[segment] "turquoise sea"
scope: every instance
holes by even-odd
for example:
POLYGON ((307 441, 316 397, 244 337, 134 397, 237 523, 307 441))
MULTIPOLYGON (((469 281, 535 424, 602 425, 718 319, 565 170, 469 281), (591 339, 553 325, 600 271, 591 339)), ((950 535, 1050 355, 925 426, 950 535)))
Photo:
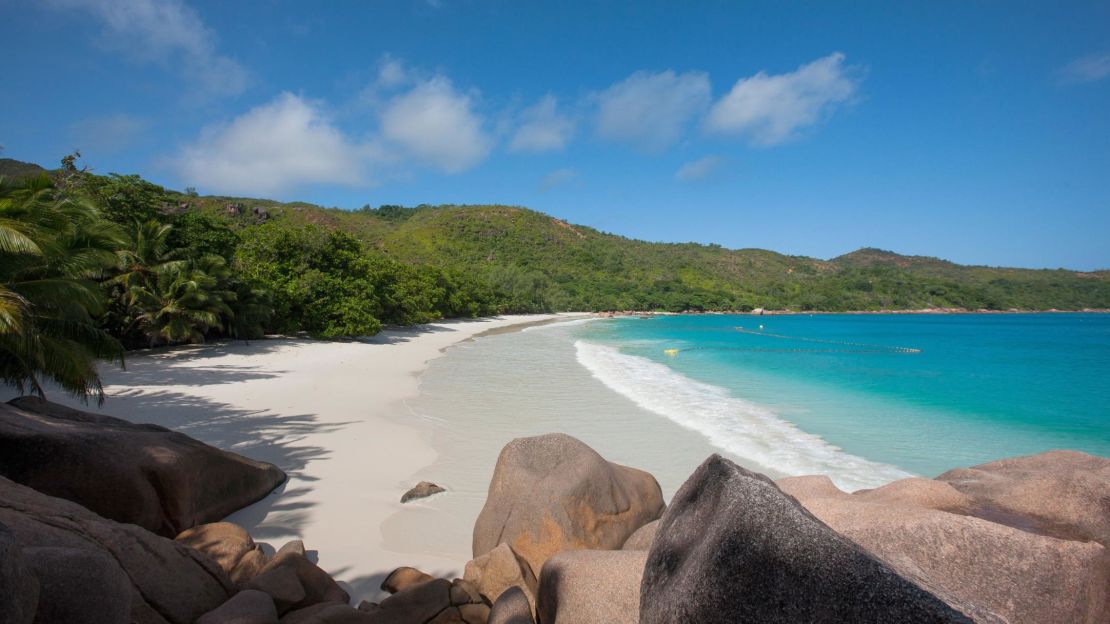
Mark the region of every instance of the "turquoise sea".
POLYGON ((718 453, 775 479, 786 475, 825 474, 846 491, 869 488, 912 475, 932 477, 949 469, 1064 447, 1110 457, 1110 314, 1005 315, 825 315, 799 316, 701 315, 566 321, 485 336, 453 346, 421 375, 419 396, 406 402, 410 422, 424 423, 438 458, 414 477, 448 485, 453 496, 429 499, 417 513, 399 514, 381 527, 385 536, 420 528, 430 552, 468 554, 472 524, 482 507, 500 449, 513 438, 559 431, 575 436, 612 461, 650 471, 668 499, 709 454, 718 453))
POLYGON ((1110 457, 1110 314, 947 315, 663 316, 646 319, 628 318, 584 324, 574 330, 578 359, 599 379, 642 406, 703 434, 715 447, 788 473, 868 471, 893 476, 898 471, 933 476, 950 468, 1064 447, 1110 457))
POLYGON ((383 524, 385 538, 416 530, 426 537, 428 552, 469 555, 472 524, 483 505, 500 449, 513 438, 560 431, 579 438, 611 461, 647 470, 657 478, 668 500, 706 456, 716 452, 775 479, 786 475, 825 474, 846 491, 873 487, 911 475, 928 476, 1005 457, 1066 448, 1110 457, 1110 315, 1086 314, 960 315, 669 316, 565 321, 480 337, 457 345, 432 362, 420 378, 420 396, 408 401, 406 423, 422 423, 437 453, 436 461, 413 477, 446 485, 453 495, 433 498, 383 524))

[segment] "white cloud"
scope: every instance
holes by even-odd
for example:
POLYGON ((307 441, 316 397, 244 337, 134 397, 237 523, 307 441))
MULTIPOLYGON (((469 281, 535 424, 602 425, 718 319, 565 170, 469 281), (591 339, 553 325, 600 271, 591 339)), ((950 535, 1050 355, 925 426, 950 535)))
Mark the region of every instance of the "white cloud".
POLYGON ((485 131, 483 119, 473 111, 471 96, 457 91, 447 78, 440 76, 419 83, 410 90, 391 99, 381 114, 381 131, 384 139, 398 146, 411 157, 424 164, 438 168, 449 173, 456 173, 473 167, 487 156, 492 146, 492 140, 485 131))
POLYGON ((557 99, 551 95, 547 95, 520 114, 520 124, 515 131, 508 145, 509 151, 532 152, 556 151, 564 149, 575 131, 575 122, 569 117, 559 112, 557 99))
POLYGON ((355 186, 364 183, 363 163, 372 156, 369 148, 351 143, 335 128, 314 103, 289 93, 283 93, 271 102, 248 111, 225 126, 207 128, 196 143, 186 147, 174 163, 184 182, 214 193, 260 195, 279 194, 306 184, 330 183, 355 186))
POLYGON ((1060 77, 1063 82, 1072 84, 1098 81, 1110 77, 1110 51, 1099 54, 1094 54, 1073 60, 1059 70, 1060 77))
POLYGON ((556 187, 563 186, 572 182, 577 179, 578 173, 572 169, 565 168, 550 172, 541 179, 540 184, 540 189, 546 191, 556 187))
POLYGON ((409 80, 408 72, 402 62, 388 54, 382 57, 379 63, 377 80, 376 85, 383 88, 391 88, 399 86, 403 84, 409 80))
POLYGON ((144 62, 178 62, 183 75, 210 95, 237 95, 245 89, 249 81, 249 74, 241 65, 217 52, 216 36, 203 22, 194 10, 179 0, 46 0, 46 5, 60 11, 83 11, 91 14, 103 24, 106 44, 121 49, 129 58, 144 62))
POLYGON ((723 164, 724 160, 720 156, 711 155, 684 164, 675 172, 675 178, 681 181, 694 181, 704 179, 711 175, 723 164))
POLYGON ((706 129, 711 132, 747 135, 754 144, 772 145, 781 143, 795 137, 800 130, 816 123, 835 108, 837 104, 850 100, 856 92, 860 81, 860 69, 844 65, 845 55, 837 52, 802 66, 792 73, 769 75, 763 72, 739 80, 730 91, 714 105, 705 123, 706 129))
POLYGON ((660 73, 638 72, 598 94, 597 132, 603 138, 627 143, 646 151, 659 151, 678 141, 691 119, 705 109, 710 100, 710 84, 708 76, 701 72, 676 73, 670 70, 660 73))
POLYGON ((120 113, 102 117, 89 118, 73 124, 70 128, 76 147, 90 155, 97 153, 109 153, 118 151, 132 144, 149 126, 147 120, 120 113))

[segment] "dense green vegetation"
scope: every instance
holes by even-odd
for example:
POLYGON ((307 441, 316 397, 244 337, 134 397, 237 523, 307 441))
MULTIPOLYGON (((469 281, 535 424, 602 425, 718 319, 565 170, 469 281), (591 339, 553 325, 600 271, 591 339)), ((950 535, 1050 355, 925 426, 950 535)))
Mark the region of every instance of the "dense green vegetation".
POLYGON ((77 168, 71 155, 53 172, 8 159, 0 159, 0 177, 10 178, 0 190, 0 368, 5 382, 36 392, 47 377, 80 396, 98 393, 94 357, 120 358, 126 348, 303 331, 318 337, 370 335, 386 324, 412 324, 447 317, 558 310, 751 310, 755 308, 828 311, 938 308, 1061 310, 1110 307, 1110 273, 961 266, 935 258, 909 257, 867 248, 828 261, 752 249, 728 250, 715 245, 647 243, 572 225, 537 212, 511 206, 385 206, 348 211, 305 204, 177 193, 131 175, 95 175, 77 168))
POLYGON ((754 249, 728 250, 715 245, 651 243, 633 240, 570 224, 524 208, 501 206, 451 206, 404 208, 387 206, 350 211, 236 198, 193 198, 189 209, 216 215, 226 206, 242 206, 241 227, 252 228, 256 210, 263 210, 271 227, 294 227, 307 224, 351 234, 371 249, 399 260, 458 272, 487 283, 496 295, 497 308, 512 311, 555 310, 750 310, 755 308, 834 311, 932 308, 1062 310, 1110 307, 1110 273, 961 266, 935 258, 909 257, 874 249, 864 249, 827 261, 754 249))
POLYGON ((44 176, 36 176, 16 188, 0 182, 0 375, 5 383, 16 386, 22 392, 29 391, 41 394, 44 377, 81 398, 101 391, 95 365, 95 358, 122 359, 122 347, 97 322, 105 310, 105 298, 96 280, 118 263, 116 253, 124 240, 118 227, 102 219, 93 204, 60 191, 44 176))
POLYGON ((377 334, 383 323, 404 325, 427 322, 441 317, 491 314, 505 310, 487 283, 453 271, 398 261, 374 250, 347 233, 308 224, 270 224, 256 214, 252 223, 189 208, 180 196, 134 176, 97 176, 77 168, 71 155, 54 173, 6 160, 0 166, 18 180, 10 183, 0 174, 0 379, 24 392, 43 393, 43 381, 49 380, 82 399, 103 397, 95 363, 101 357, 122 362, 125 348, 201 342, 219 337, 254 338, 270 332, 305 332, 318 338, 377 334))

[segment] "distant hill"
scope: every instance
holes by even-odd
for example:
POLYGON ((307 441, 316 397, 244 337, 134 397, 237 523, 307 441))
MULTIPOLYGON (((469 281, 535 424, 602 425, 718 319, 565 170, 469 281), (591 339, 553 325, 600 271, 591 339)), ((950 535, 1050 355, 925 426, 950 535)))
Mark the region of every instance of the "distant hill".
POLYGON ((569 223, 539 212, 516 206, 386 206, 356 210, 325 208, 302 202, 284 203, 261 199, 212 196, 195 197, 166 190, 165 208, 175 212, 201 212, 222 220, 247 236, 252 228, 315 227, 344 230, 380 252, 409 263, 423 263, 484 278, 501 290, 525 292, 541 308, 555 310, 749 310, 754 308, 831 311, 948 308, 1003 310, 1072 310, 1110 308, 1110 271, 1085 272, 964 266, 932 257, 907 256, 869 247, 829 260, 787 255, 760 249, 729 250, 717 245, 657 243, 636 240, 569 223))
POLYGON ((46 171, 45 169, 36 164, 24 162, 8 158, 0 158, 0 176, 9 180, 17 180, 37 175, 46 171))

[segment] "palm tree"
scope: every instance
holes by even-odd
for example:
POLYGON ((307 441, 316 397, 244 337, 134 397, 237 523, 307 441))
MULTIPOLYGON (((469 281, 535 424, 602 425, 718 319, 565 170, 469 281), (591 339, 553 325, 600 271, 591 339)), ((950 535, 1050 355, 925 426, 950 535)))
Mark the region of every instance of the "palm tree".
POLYGON ((117 227, 101 218, 96 207, 55 188, 50 178, 43 174, 15 187, 0 180, 0 379, 22 391, 44 396, 44 380, 48 380, 85 401, 90 395, 102 402, 103 392, 95 361, 100 357, 122 362, 122 347, 93 321, 105 309, 102 291, 94 280, 119 262, 116 253, 123 239, 117 227))
POLYGON ((121 252, 121 272, 109 282, 121 284, 126 288, 145 285, 159 272, 181 267, 186 262, 181 258, 184 250, 171 248, 168 241, 173 226, 151 220, 146 222, 135 222, 130 232, 130 244, 127 249, 121 252))
POLYGON ((133 285, 128 291, 129 303, 137 311, 136 320, 152 346, 161 343, 202 343, 209 330, 225 328, 225 320, 231 320, 234 315, 228 303, 235 300, 235 293, 224 288, 221 282, 226 280, 226 262, 218 256, 204 256, 191 261, 167 263, 156 270, 151 278, 140 284, 133 285))

